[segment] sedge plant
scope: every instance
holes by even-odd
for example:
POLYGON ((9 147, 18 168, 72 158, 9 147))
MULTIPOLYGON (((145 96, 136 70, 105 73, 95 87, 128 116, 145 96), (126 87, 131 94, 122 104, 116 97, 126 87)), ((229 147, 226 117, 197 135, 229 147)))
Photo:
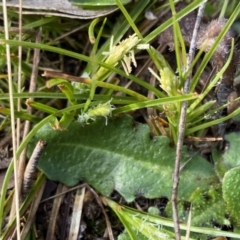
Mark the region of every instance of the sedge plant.
MULTIPOLYGON (((134 8, 128 13, 120 1, 115 1, 124 15, 122 23, 117 25, 112 31, 109 38, 100 47, 100 43, 106 32, 107 18, 102 21, 94 20, 88 23, 88 36, 93 44, 91 52, 87 55, 64 49, 60 47, 58 42, 49 41, 50 31, 53 25, 58 24, 59 19, 52 17, 40 20, 26 18, 24 27, 23 42, 12 38, 8 40, 1 36, 1 53, 4 53, 6 44, 10 45, 12 52, 16 52, 16 47, 21 46, 25 49, 27 58, 23 62, 23 80, 27 79, 31 74, 30 49, 35 48, 73 58, 87 63, 80 77, 75 77, 65 74, 59 74, 45 69, 44 75, 51 78, 45 83, 43 76, 37 75, 38 91, 29 94, 23 87, 21 92, 14 91, 12 98, 21 100, 22 106, 20 110, 15 112, 15 117, 32 122, 34 126, 21 143, 16 153, 18 158, 31 139, 44 124, 50 123, 53 129, 65 130, 73 122, 78 121, 83 126, 90 124, 100 118, 105 118, 107 126, 109 118, 128 113, 141 109, 152 108, 164 113, 167 120, 165 131, 175 146, 177 142, 177 130, 180 116, 181 102, 189 101, 189 107, 187 113, 187 120, 185 135, 202 136, 203 130, 230 119, 239 114, 239 109, 224 117, 213 120, 206 116, 214 115, 216 109, 212 109, 216 101, 202 103, 203 99, 215 86, 219 82, 230 63, 232 59, 234 48, 234 41, 232 44, 228 59, 221 70, 220 69, 201 94, 197 94, 195 90, 198 80, 222 39, 239 14, 239 4, 235 9, 213 45, 206 54, 192 80, 189 94, 183 94, 182 88, 187 77, 186 66, 186 51, 180 27, 177 23, 181 18, 198 7, 203 1, 196 0, 180 11, 171 19, 167 21, 146 35, 142 36, 136 23, 137 19, 141 17, 144 10, 152 5, 151 1, 139 1, 134 3, 134 8), (173 25, 176 50, 177 73, 164 58, 162 54, 151 45, 151 41, 172 24, 173 25), (132 66, 137 67, 138 61, 136 57, 139 51, 145 51, 153 63, 153 67, 149 68, 149 72, 158 80, 157 86, 153 86, 143 79, 132 74, 132 66), (116 75, 131 81, 154 94, 155 99, 151 99, 136 91, 124 87, 113 80, 116 75), (32 33, 29 29, 36 29, 43 26, 43 41, 39 43, 33 43, 27 40, 32 37, 32 33), (61 109, 48 105, 49 99, 66 99, 67 105, 61 109), (26 112, 27 106, 32 108, 41 113, 40 115, 26 112), (133 30, 131 35, 126 34, 131 29, 133 30), (94 32, 98 32, 97 37, 94 36, 94 32), (102 88, 99 94, 98 88, 102 88)), ((167 228, 173 226, 172 221, 147 214, 117 204, 104 197, 104 202, 111 207, 125 227, 131 239, 139 239, 136 230, 147 239, 174 239, 173 231, 167 228)), ((7 170, 1 191, 0 202, 0 226, 9 214, 14 194, 7 196, 7 188, 13 169, 13 162, 11 162, 7 170)), ((21 217, 26 215, 36 193, 45 182, 45 177, 41 173, 25 198, 21 203, 19 212, 21 217)), ((1 85, 1 102, 0 113, 6 116, 6 122, 10 114, 8 86, 4 81, 1 85)), ((231 237, 240 238, 238 234, 228 234, 212 229, 190 227, 190 231, 217 236, 221 234, 231 237)), ((16 219, 14 216, 4 229, 0 229, 0 239, 8 239, 16 228, 16 219)), ((13 55, 11 64, 16 68, 19 60, 13 55)), ((53 38, 57 37, 64 29, 53 31, 53 38)), ((191 69, 200 57, 203 50, 195 57, 191 69)), ((5 66, 7 60, 1 56, 1 66, 5 66)), ((15 13, 10 12, 12 18, 16 17, 15 13)), ((181 229, 186 230, 186 226, 181 224, 181 229)), ((6 75, 2 74, 1 78, 6 79, 6 75)), ((0 126, 6 128, 6 123, 0 126)), ((81 47, 76 43, 76 47, 81 47)))

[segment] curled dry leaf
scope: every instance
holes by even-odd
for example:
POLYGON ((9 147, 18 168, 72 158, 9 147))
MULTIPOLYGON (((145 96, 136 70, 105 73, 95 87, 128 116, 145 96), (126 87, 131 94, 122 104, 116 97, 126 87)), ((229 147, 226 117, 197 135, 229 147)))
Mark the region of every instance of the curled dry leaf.
MULTIPOLYGON (((22 4, 22 5, 24 9, 23 14, 46 15, 59 16, 71 18, 88 19, 90 19, 107 15, 113 12, 118 9, 115 7, 110 7, 98 9, 84 9, 71 3, 70 1, 66 0, 24 0, 22 4), (25 10, 28 9, 28 11, 25 10)), ((7 1, 7 6, 19 8, 19 0, 10 0, 12 1, 7 1)), ((0 3, 0 6, 2 6, 2 3, 0 3)))

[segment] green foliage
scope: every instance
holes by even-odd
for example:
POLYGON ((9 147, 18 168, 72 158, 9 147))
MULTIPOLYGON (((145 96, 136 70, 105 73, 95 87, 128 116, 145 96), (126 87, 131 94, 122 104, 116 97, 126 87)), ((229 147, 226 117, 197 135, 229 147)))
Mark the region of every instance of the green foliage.
MULTIPOLYGON (((236 115, 240 109, 222 119, 212 121, 208 118, 214 115, 214 101, 201 102, 220 80, 231 62, 234 48, 233 41, 228 59, 204 91, 199 95, 194 94, 200 75, 211 59, 218 45, 237 17, 237 7, 216 39, 211 49, 205 56, 192 81, 190 94, 183 95, 182 88, 187 77, 186 68, 186 55, 178 21, 201 4, 202 0, 191 1, 188 5, 154 30, 143 37, 136 24, 142 17, 143 12, 155 2, 149 0, 132 2, 133 8, 128 11, 121 5, 131 1, 104 1, 90 0, 82 1, 72 0, 73 4, 90 7, 100 2, 102 7, 116 3, 124 14, 109 32, 107 19, 102 21, 101 28, 96 24, 102 20, 94 20, 89 26, 89 35, 93 44, 90 56, 62 49, 59 45, 45 40, 41 44, 24 41, 33 36, 26 34, 21 42, 14 40, 2 40, 0 51, 4 56, 6 43, 10 44, 13 52, 20 46, 27 48, 36 48, 68 56, 87 63, 79 82, 71 83, 65 79, 55 77, 48 81, 45 87, 42 77, 38 76, 38 84, 41 90, 33 94, 26 92, 14 93, 13 97, 24 99, 30 97, 38 98, 38 102, 28 100, 26 104, 48 115, 42 119, 24 111, 16 112, 16 117, 36 123, 35 127, 25 139, 18 152, 18 156, 31 137, 30 148, 33 148, 37 140, 45 140, 48 144, 41 158, 38 166, 48 178, 72 186, 83 180, 90 184, 103 195, 109 196, 115 188, 127 201, 133 201, 139 193, 147 198, 156 198, 162 196, 171 198, 172 184, 172 173, 174 166, 175 148, 170 146, 170 142, 176 144, 181 102, 190 100, 187 115, 186 135, 194 134, 201 136, 202 131, 236 115), (167 136, 151 137, 148 125, 135 123, 131 117, 118 115, 147 107, 152 107, 165 113, 169 124, 165 128, 167 136), (172 69, 160 52, 147 44, 173 23, 174 31, 178 70, 172 69), (136 65, 135 55, 142 46, 142 42, 154 65, 155 72, 150 71, 160 82, 161 91, 156 87, 149 84, 144 80, 131 74, 131 64, 136 65), (154 101, 137 92, 119 85, 108 78, 115 74, 137 84, 155 95, 154 101), (68 100, 68 106, 60 110, 46 104, 45 99, 56 98, 68 100), (133 35, 124 37, 131 27, 134 31, 133 35), (58 86, 60 93, 50 88, 58 86), (99 48, 100 37, 104 44, 99 48), (36 133, 43 123, 48 123, 36 133), (99 32, 95 40, 94 32, 99 32), (97 86, 101 94, 95 91, 97 86), (118 97, 115 92, 122 94, 118 97), (177 45, 180 41, 181 48, 177 45)), ((238 201, 240 192, 239 185, 239 161, 237 151, 240 139, 236 133, 225 138, 230 141, 230 149, 223 154, 214 151, 215 167, 197 154, 189 151, 184 147, 181 160, 179 195, 179 210, 180 220, 186 222, 189 214, 189 208, 192 204, 192 214, 191 225, 210 226, 214 222, 221 224, 232 224, 236 229, 239 222, 239 206, 238 201), (230 215, 230 220, 225 218, 230 215)), ((171 221, 116 205, 107 200, 107 203, 116 213, 128 232, 121 235, 118 239, 158 239, 166 237, 174 238, 172 233, 162 228, 162 224, 168 227, 174 226, 171 221)), ((32 21, 24 26, 25 30, 43 26, 44 36, 53 35, 53 38, 63 34, 63 30, 69 31, 73 29, 54 28, 60 21, 55 16, 32 21)), ((1 102, 5 106, 0 109, 1 114, 10 115, 8 102, 9 94, 1 91, 1 102)), ((7 190, 6 182, 1 193, 0 216, 8 214, 3 208, 7 190)), ((233 237, 237 236, 212 230, 205 229, 205 234, 217 236, 222 235, 233 237)), ((27 60, 23 65, 23 71, 28 78, 31 74, 31 68, 27 60)), ((166 209, 168 217, 172 215, 170 201, 166 209)), ((12 64, 18 67, 18 59, 12 56, 12 64)), ((1 57, 0 62, 1 68, 5 66, 5 57, 1 57)), ((12 164, 6 177, 8 181, 13 170, 12 164)), ((201 234, 205 228, 193 229, 190 230, 201 234)), ((7 236, 14 223, 3 233, 7 236)), ((79 23, 72 23, 70 28, 78 27, 79 23)), ((181 224, 181 228, 184 232, 187 228, 181 224)), ((174 5, 172 0, 171 7, 174 14, 174 5)), ((209 14, 214 10, 208 6, 209 14)))
POLYGON ((227 204, 227 207, 229 210, 233 219, 236 221, 237 225, 239 225, 240 223, 240 214, 239 216, 240 208, 239 200, 240 196, 240 167, 235 167, 227 172, 224 177, 223 180, 223 197, 227 204))
MULTIPOLYGON (((124 233, 121 235, 119 239, 142 239, 140 240, 150 239, 154 240, 155 239, 174 239, 174 234, 171 232, 165 229, 160 227, 160 225, 155 222, 150 220, 151 215, 144 213, 139 212, 133 209, 127 207, 121 206, 117 204, 111 200, 106 198, 103 198, 103 200, 108 206, 112 208, 112 209, 121 220, 124 225, 127 232, 128 232, 128 236, 124 233)), ((160 219, 163 220, 164 223, 164 219, 160 219)))
MULTIPOLYGON (((240 208, 239 202, 240 192, 240 179, 239 156, 238 152, 239 148, 240 136, 238 133, 231 133, 227 135, 226 134, 225 138, 229 143, 228 148, 225 153, 221 154, 215 150, 213 155, 216 167, 216 171, 218 175, 222 181, 223 198, 226 203, 226 207, 230 215, 231 223, 236 229, 240 222, 239 214, 240 208)), ((221 207, 224 209, 224 206, 221 207)))
POLYGON ((205 193, 200 189, 196 190, 191 197, 191 203, 193 207, 192 210, 192 225, 197 226, 201 225, 206 226, 211 226, 212 222, 216 222, 219 224, 223 225, 227 222, 226 219, 227 211, 225 207, 225 204, 222 198, 222 193, 221 188, 219 189, 215 189, 214 187, 210 187, 210 189, 205 193))
MULTIPOLYGON (((72 123, 66 131, 58 131, 54 130, 48 125, 42 128, 35 136, 35 140, 32 144, 33 147, 37 140, 42 139, 48 143, 41 158, 38 166, 50 179, 59 181, 70 186, 77 184, 79 180, 84 179, 104 195, 110 195, 113 189, 119 191, 124 198, 128 201, 134 200, 135 196, 139 190, 146 198, 154 198, 162 196, 171 197, 172 176, 172 172, 175 156, 175 149, 169 146, 169 138, 162 136, 157 136, 151 139, 149 126, 142 124, 134 124, 133 119, 128 115, 114 119, 110 119, 107 126, 105 123, 105 118, 83 127, 78 123, 72 123)), ((218 179, 214 172, 213 166, 201 157, 185 150, 182 157, 182 164, 186 163, 181 173, 181 180, 179 192, 179 197, 183 199, 188 200, 192 193, 198 187, 204 190, 208 190, 210 185, 214 185, 218 183, 218 179)))
MULTIPOLYGON (((126 230, 129 234, 129 238, 128 238, 124 232, 122 235, 123 239, 133 239, 139 239, 143 235, 149 239, 155 240, 156 239, 175 239, 175 235, 171 232, 174 225, 173 222, 166 218, 158 216, 156 216, 143 212, 124 206, 118 204, 107 198, 103 198, 103 202, 111 208, 116 214, 124 225, 126 230)), ((215 228, 198 227, 192 226, 187 226, 186 224, 180 223, 181 235, 181 239, 186 239, 184 236, 186 235, 186 230, 190 230, 191 234, 195 237, 197 237, 193 239, 203 239, 201 240, 209 239, 207 235, 214 236, 224 236, 239 239, 240 235, 232 232, 221 231, 215 228)), ((187 238, 190 240, 193 238, 187 238)))
MULTIPOLYGON (((187 222, 189 215, 191 210, 191 226, 203 226, 207 227, 211 226, 213 222, 217 222, 219 224, 223 225, 230 224, 229 220, 226 219, 227 214, 229 213, 226 208, 225 203, 222 197, 222 192, 220 184, 217 186, 210 186, 207 191, 202 190, 201 188, 197 188, 192 194, 188 202, 184 201, 179 201, 178 203, 179 217, 181 222, 187 222)), ((167 216, 172 216, 172 206, 170 201, 165 209, 167 216)))
POLYGON ((223 155, 223 162, 229 169, 232 168, 236 167, 236 166, 240 165, 240 161, 239 154, 238 149, 239 151, 240 138, 239 133, 231 133, 225 136, 225 140, 229 141, 229 148, 223 155))
POLYGON ((225 167, 225 174, 223 178, 223 184, 222 182, 223 192, 223 197, 227 205, 227 208, 231 214, 232 220, 233 218, 234 225, 238 226, 240 223, 240 219, 239 215, 240 209, 239 199, 240 195, 240 171, 239 164, 240 162, 238 150, 239 150, 240 135, 237 133, 232 133, 227 135, 226 134, 225 139, 229 142, 229 146, 228 150, 224 153, 221 159, 225 167))
POLYGON ((160 215, 160 212, 158 208, 157 207, 153 207, 153 206, 149 208, 148 207, 148 212, 149 214, 157 216, 160 215))

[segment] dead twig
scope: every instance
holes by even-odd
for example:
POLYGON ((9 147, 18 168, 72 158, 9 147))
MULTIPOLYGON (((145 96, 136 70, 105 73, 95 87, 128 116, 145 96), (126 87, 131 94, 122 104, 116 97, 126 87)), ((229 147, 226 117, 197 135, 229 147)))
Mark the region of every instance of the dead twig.
POLYGON ((107 228, 109 240, 114 240, 113 232, 112 231, 111 224, 104 208, 101 200, 97 193, 89 186, 88 187, 88 188, 94 196, 97 202, 101 208, 105 218, 107 228))
MULTIPOLYGON (((180 240, 181 238, 180 233, 179 222, 177 202, 178 188, 179 182, 180 162, 182 149, 184 138, 185 127, 186 121, 186 116, 188 105, 188 101, 186 101, 182 103, 179 123, 178 130, 178 138, 176 150, 176 154, 174 171, 173 176, 172 198, 171 200, 172 202, 173 218, 174 224, 175 238, 176 240, 180 240)), ((204 11, 206 2, 204 2, 199 8, 197 18, 195 24, 191 41, 190 46, 189 52, 187 60, 187 71, 189 71, 189 74, 185 82, 184 89, 184 94, 188 94, 189 92, 190 85, 190 81, 192 73, 191 69, 189 69, 191 63, 195 55, 196 39, 198 31, 204 11)))
MULTIPOLYGON (((59 213, 59 209, 61 205, 65 195, 60 195, 54 199, 53 206, 50 217, 48 227, 49 225, 47 232, 46 239, 55 239, 55 230, 57 222, 57 218, 59 213)), ((68 188, 65 186, 61 184, 59 184, 57 190, 57 194, 59 194, 67 190, 68 188)))
POLYGON ((26 235, 28 234, 29 230, 31 227, 36 217, 36 213, 38 209, 40 201, 41 201, 42 195, 45 187, 46 179, 44 183, 44 184, 41 185, 39 190, 35 197, 34 198, 32 202, 31 209, 30 207, 28 218, 21 233, 21 239, 25 239, 26 235))

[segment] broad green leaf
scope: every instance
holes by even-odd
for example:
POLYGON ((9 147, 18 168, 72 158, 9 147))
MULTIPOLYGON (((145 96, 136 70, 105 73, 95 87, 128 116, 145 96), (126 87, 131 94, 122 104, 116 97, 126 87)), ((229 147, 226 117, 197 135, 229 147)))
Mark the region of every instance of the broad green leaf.
MULTIPOLYGON (((72 123, 66 131, 58 131, 51 129, 49 125, 44 126, 36 135, 35 139, 32 143, 32 149, 35 142, 39 139, 45 140, 47 145, 40 159, 38 166, 47 176, 51 180, 59 181, 69 186, 76 185, 80 180, 84 180, 94 187, 103 195, 109 196, 114 189, 118 191, 127 201, 133 201, 136 195, 143 195, 148 198, 156 198, 162 196, 170 197, 172 188, 172 174, 174 166, 175 154, 175 149, 170 146, 168 138, 163 136, 151 137, 149 127, 145 124, 136 124, 130 116, 126 115, 113 119, 109 120, 107 126, 104 118, 89 125, 83 127, 78 123, 72 123)), ((183 199, 188 200, 192 193, 199 187, 204 191, 209 189, 211 185, 218 183, 218 179, 211 164, 196 154, 189 153, 184 148, 182 159, 182 164, 185 164, 181 171, 180 177, 179 196, 183 199)))
POLYGON ((224 179, 223 178, 226 172, 232 168, 236 167, 236 166, 240 165, 240 160, 238 151, 240 142, 240 134, 238 133, 233 133, 235 132, 228 134, 224 137, 229 143, 227 148, 223 154, 215 149, 212 151, 212 155, 215 163, 215 169, 220 179, 224 179))
POLYGON ((205 226, 211 226, 213 222, 217 222, 219 224, 224 225, 226 222, 226 216, 228 213, 225 207, 225 204, 222 198, 222 189, 216 189, 212 187, 211 187, 208 192, 204 192, 199 189, 196 190, 191 197, 191 202, 194 206, 192 212, 192 219, 191 224, 194 226, 204 225, 205 226))
MULTIPOLYGON (((226 205, 222 197, 222 190, 220 184, 218 186, 212 187, 207 191, 203 191, 202 189, 198 188, 193 192, 189 200, 192 204, 191 215, 191 226, 199 226, 212 227, 213 223, 217 223, 221 225, 226 225, 231 222, 225 217, 230 213, 226 210, 226 205)), ((178 203, 178 207, 179 221, 182 222, 186 222, 189 217, 189 207, 186 206, 186 201, 181 201, 181 199, 178 203)), ((171 218, 173 213, 172 210, 172 203, 173 202, 169 201, 165 209, 166 216, 171 218)), ((195 239, 208 239, 205 235, 205 237, 198 233, 194 233, 191 237, 195 239)))
POLYGON ((240 210, 240 206, 239 202, 240 196, 240 167, 235 167, 227 172, 224 177, 223 180, 223 197, 227 204, 227 207, 231 213, 231 215, 237 220, 238 226, 240 222, 240 214, 239 216, 240 210))
POLYGON ((220 155, 220 153, 215 152, 214 156, 215 166, 216 164, 216 169, 221 178, 223 178, 222 186, 223 192, 223 198, 227 204, 227 208, 230 212, 232 217, 236 220, 239 225, 240 221, 240 215, 239 217, 240 207, 239 201, 240 193, 240 166, 239 168, 240 162, 239 154, 240 134, 238 133, 231 133, 227 135, 226 134, 225 138, 229 143, 228 148, 224 154, 220 155))
POLYGON ((223 161, 224 163, 229 169, 237 166, 240 165, 239 151, 240 141, 240 134, 238 133, 231 133, 225 136, 225 140, 229 141, 229 149, 224 153, 223 157, 223 161))

